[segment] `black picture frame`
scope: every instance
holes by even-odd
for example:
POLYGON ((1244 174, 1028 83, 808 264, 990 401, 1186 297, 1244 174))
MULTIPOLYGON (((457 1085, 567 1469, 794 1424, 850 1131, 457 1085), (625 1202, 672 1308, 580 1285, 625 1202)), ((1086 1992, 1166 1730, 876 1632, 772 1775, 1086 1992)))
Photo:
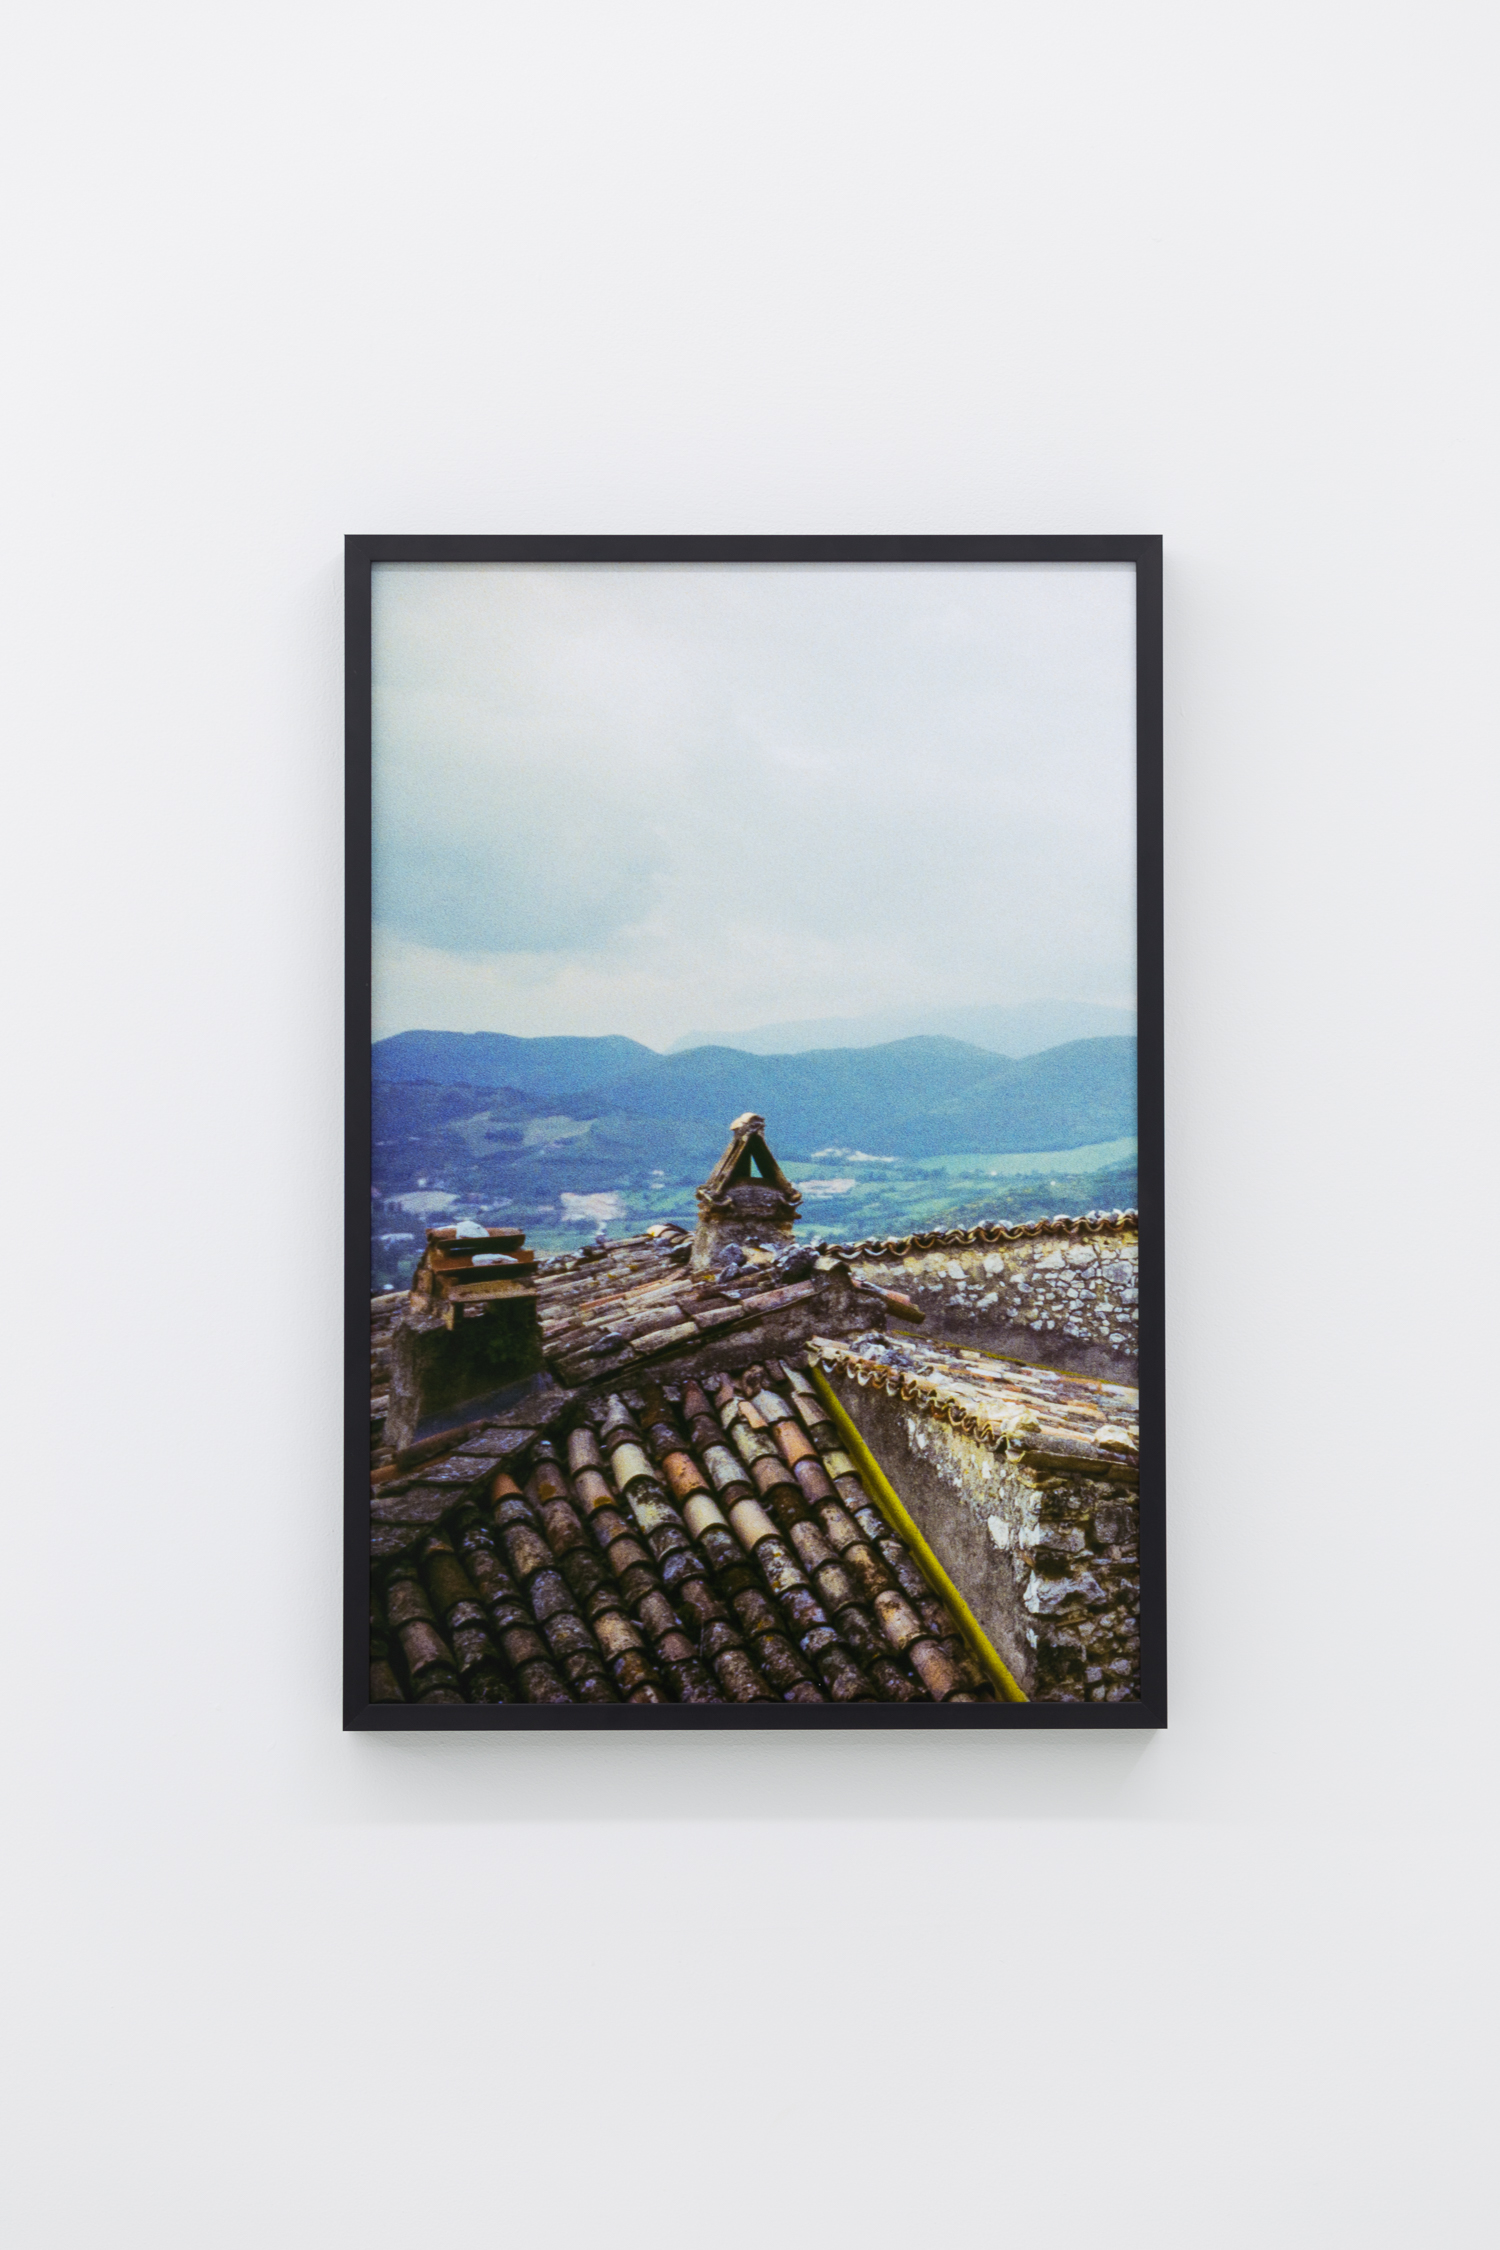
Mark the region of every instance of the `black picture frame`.
POLYGON ((1114 1731, 1161 1728, 1167 1724, 1167 1578, 1164 1452, 1163 1161, 1163 689, 1162 540, 1158 535, 1040 536, 348 536, 345 547, 346 770, 346 1225, 344 1730, 426 1732, 567 1729, 651 1730, 941 1728, 1114 1731), (1140 1700, 1126 1703, 838 1703, 609 1705, 372 1703, 369 1694, 370 1636, 369 1210, 372 1179, 370 1033, 372 989, 372 571, 381 562, 581 564, 1121 563, 1134 566, 1136 581, 1137 888, 1140 1332, 1140 1700))

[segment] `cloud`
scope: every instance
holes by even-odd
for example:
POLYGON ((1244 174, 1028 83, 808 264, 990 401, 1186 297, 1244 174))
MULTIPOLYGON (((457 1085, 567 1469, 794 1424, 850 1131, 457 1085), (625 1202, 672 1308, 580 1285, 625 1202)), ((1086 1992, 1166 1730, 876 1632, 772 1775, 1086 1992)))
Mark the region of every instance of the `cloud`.
POLYGON ((701 569, 383 566, 376 572, 376 888, 382 1021, 517 1030, 627 1030, 662 1044, 690 1025, 986 999, 1126 997, 1133 988, 1133 616, 1130 574, 1113 568, 701 569))

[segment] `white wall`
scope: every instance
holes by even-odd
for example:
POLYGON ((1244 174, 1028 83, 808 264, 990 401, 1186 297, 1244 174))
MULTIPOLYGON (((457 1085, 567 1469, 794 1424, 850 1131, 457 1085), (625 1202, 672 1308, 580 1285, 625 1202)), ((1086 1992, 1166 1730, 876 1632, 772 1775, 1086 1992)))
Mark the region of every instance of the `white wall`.
POLYGON ((13 2149, 0 2171, 17 2245, 403 2245, 422 2238, 577 2246, 1040 2240, 1060 2245, 1467 2244, 1481 2238, 1494 1860, 1494 1218, 1495 16, 1474 4, 514 5, 60 5, 12 13, 3 148, 15 237, 4 293, 8 689, 7 1514, 4 1680, 13 2149), (1158 1739, 345 1740, 338 1725, 340 537, 347 530, 1162 530, 1168 564, 1174 1724, 1158 1739))

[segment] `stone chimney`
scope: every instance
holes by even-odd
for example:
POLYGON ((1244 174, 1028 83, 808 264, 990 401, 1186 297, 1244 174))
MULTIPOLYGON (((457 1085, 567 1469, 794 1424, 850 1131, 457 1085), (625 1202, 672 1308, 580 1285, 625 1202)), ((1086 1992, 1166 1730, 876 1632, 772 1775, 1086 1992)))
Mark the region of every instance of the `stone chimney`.
POLYGON ((533 1252, 524 1247, 524 1233, 464 1222, 461 1227, 430 1228, 406 1309, 392 1330, 390 1396, 385 1429, 386 1441, 400 1450, 432 1433, 507 1406, 544 1367, 533 1252))
POLYGON ((710 1176, 697 1191, 699 1219, 694 1239, 691 1267, 696 1273, 709 1270, 717 1253, 729 1244, 787 1247, 794 1241, 793 1227, 801 1195, 779 1168, 765 1141, 765 1118, 747 1112, 731 1123, 729 1144, 710 1176))

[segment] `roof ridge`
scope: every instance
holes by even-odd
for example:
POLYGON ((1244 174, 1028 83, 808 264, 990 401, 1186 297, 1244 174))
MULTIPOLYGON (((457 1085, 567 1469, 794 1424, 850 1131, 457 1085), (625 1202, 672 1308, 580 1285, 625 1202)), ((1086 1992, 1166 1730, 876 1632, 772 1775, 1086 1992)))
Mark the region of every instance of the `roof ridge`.
MULTIPOLYGON (((809 1361, 828 1370, 844 1369, 864 1388, 872 1388, 921 1408, 1000 1455, 1024 1467, 1067 1467, 1078 1473, 1135 1479, 1138 1472, 1138 1445, 1123 1432, 1124 1444, 1092 1445, 1075 1431, 1045 1421, 1046 1404, 1028 1400, 1015 1414, 984 1414, 948 1389, 938 1375, 888 1366, 865 1355, 856 1344, 815 1336, 806 1347, 809 1361)), ((1116 1431, 1120 1426, 1101 1419, 1100 1427, 1116 1431)))
POLYGON ((1085 1216, 1060 1215, 1030 1222, 990 1222, 971 1227, 919 1232, 897 1237, 866 1238, 854 1243, 827 1244, 825 1254, 845 1258, 883 1254, 904 1255, 916 1251, 1061 1235, 1117 1233, 1138 1229, 1139 1211, 1131 1210, 1085 1216))

